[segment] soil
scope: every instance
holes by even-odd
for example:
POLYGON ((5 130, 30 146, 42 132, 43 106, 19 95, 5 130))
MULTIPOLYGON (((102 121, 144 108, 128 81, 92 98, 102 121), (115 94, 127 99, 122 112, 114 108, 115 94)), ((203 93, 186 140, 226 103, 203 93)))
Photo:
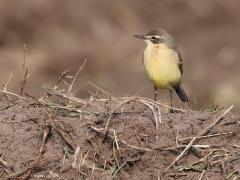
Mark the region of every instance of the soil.
POLYGON ((90 101, 87 105, 80 107, 61 98, 49 98, 44 103, 30 97, 17 100, 10 99, 2 95, 0 103, 0 179, 17 179, 21 178, 38 179, 150 179, 201 179, 222 179, 239 177, 240 171, 239 135, 240 125, 240 117, 229 113, 215 126, 203 137, 197 140, 189 150, 174 166, 167 170, 166 169, 183 150, 193 137, 210 124, 226 110, 222 109, 216 110, 212 109, 200 112, 188 110, 173 113, 165 112, 165 108, 161 108, 161 123, 159 129, 155 131, 154 117, 150 108, 134 101, 127 103, 113 111, 112 111, 122 100, 90 101), (109 120, 108 133, 104 134, 107 120, 109 120), (214 133, 219 135, 211 137, 214 133))

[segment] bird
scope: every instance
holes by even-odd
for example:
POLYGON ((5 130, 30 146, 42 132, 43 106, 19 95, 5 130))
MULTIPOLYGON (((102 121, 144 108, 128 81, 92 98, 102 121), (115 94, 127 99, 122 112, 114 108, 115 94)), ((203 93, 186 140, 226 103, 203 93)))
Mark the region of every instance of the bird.
POLYGON ((179 51, 174 37, 165 30, 161 28, 157 28, 148 32, 146 35, 134 35, 135 38, 141 39, 145 41, 147 45, 144 51, 143 56, 143 63, 145 71, 154 88, 154 100, 157 100, 158 93, 158 89, 168 89, 170 93, 170 98, 171 106, 172 108, 172 93, 174 90, 182 102, 188 102, 188 98, 181 84, 181 80, 183 72, 183 64, 181 55, 179 51))

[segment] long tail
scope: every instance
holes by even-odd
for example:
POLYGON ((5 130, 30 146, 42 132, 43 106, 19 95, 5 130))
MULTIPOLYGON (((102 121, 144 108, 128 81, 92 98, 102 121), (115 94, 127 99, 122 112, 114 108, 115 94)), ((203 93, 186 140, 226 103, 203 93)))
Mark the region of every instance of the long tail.
POLYGON ((177 94, 181 100, 181 101, 186 102, 188 102, 188 98, 183 88, 179 85, 176 89, 175 87, 175 90, 177 94))

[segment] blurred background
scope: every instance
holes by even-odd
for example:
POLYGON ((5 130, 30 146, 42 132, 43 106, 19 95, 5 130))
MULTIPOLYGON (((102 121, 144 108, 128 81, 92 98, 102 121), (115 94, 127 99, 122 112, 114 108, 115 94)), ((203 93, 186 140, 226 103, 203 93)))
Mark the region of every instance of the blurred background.
MULTIPOLYGON (((191 1, 187 0, 178 1, 170 0, 163 0, 159 1, 153 0, 144 1, 134 0, 123 0, 119 1, 107 0, 53 0, 49 1, 45 0, 1 0, 0 5, 0 81, 2 85, 6 82, 11 72, 13 74, 7 90, 19 93, 22 73, 23 49, 24 44, 28 46, 27 57, 30 75, 25 89, 30 95, 41 96, 42 84, 55 85, 58 77, 64 70, 68 69, 74 75, 86 57, 87 63, 81 74, 75 88, 79 89, 77 96, 82 98, 89 97, 88 86, 84 84, 89 81, 116 96, 131 96, 137 93, 142 96, 153 98, 153 89, 144 72, 141 59, 145 43, 131 36, 135 34, 144 34, 151 29, 161 26, 175 36, 184 61, 183 85, 191 100, 189 107, 198 108, 209 107, 212 103, 224 106, 231 104, 240 105, 240 85, 239 81, 240 73, 240 35, 240 15, 239 11, 240 1, 212 0, 191 1)), ((164 102, 168 102, 169 96, 167 90, 161 90, 158 98, 164 102)), ((175 103, 183 106, 175 96, 175 103)))

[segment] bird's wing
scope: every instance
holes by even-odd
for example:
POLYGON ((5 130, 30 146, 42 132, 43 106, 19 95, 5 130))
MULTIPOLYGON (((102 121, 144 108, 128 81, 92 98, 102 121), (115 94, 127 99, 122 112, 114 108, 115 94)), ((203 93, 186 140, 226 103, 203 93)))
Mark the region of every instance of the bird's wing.
POLYGON ((183 73, 183 61, 180 53, 175 43, 174 46, 171 48, 177 53, 179 61, 179 62, 178 66, 179 64, 179 69, 182 75, 183 73))
POLYGON ((178 50, 177 48, 176 50, 178 54, 179 62, 179 68, 182 75, 183 73, 183 64, 181 55, 179 51, 178 50))

